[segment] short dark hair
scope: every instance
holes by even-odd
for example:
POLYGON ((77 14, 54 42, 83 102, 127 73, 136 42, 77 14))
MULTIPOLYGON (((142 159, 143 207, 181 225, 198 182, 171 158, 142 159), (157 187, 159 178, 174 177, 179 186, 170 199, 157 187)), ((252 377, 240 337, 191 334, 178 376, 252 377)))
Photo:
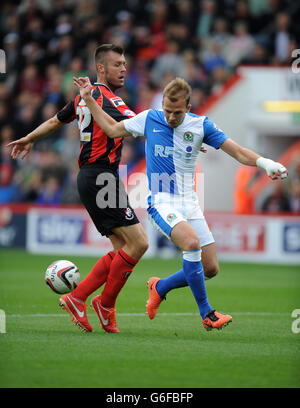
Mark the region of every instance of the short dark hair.
POLYGON ((96 65, 99 64, 104 64, 105 62, 105 57, 108 52, 111 51, 115 52, 121 55, 125 54, 124 53, 124 49, 121 46, 113 44, 103 44, 99 46, 98 46, 95 51, 95 61, 96 65))

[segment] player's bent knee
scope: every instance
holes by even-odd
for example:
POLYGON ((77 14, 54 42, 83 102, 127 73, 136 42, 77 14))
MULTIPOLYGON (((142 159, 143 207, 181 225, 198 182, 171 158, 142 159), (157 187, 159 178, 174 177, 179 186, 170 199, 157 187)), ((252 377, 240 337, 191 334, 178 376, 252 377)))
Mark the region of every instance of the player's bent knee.
POLYGON ((200 243, 198 239, 196 238, 190 237, 186 243, 184 250, 189 251, 196 251, 200 250, 200 243))
POLYGON ((147 250, 149 246, 148 241, 148 239, 145 233, 140 233, 128 242, 127 245, 132 248, 132 249, 138 258, 142 257, 143 255, 147 250))
POLYGON ((136 243, 137 246, 141 254, 141 256, 146 252, 149 246, 147 238, 144 237, 140 239, 138 243, 136 243))
POLYGON ((216 276, 219 272, 219 267, 216 263, 216 265, 211 265, 207 268, 204 267, 204 271, 205 275, 206 278, 210 279, 216 276))
POLYGON ((219 272, 219 267, 217 266, 213 267, 212 267, 208 269, 204 269, 204 274, 207 279, 211 279, 215 277, 219 272))

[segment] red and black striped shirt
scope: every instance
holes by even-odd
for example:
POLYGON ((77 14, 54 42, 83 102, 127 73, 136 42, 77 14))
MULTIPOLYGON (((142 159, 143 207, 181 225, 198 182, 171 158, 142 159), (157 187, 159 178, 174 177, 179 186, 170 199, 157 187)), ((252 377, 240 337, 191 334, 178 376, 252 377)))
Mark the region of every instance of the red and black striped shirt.
MULTIPOLYGON (((78 158, 79 167, 93 163, 99 164, 100 167, 117 169, 121 158, 121 153, 123 142, 123 138, 109 138, 99 126, 93 118, 83 99, 78 95, 75 100, 70 102, 61 110, 57 113, 57 117, 61 122, 68 123, 77 118, 81 143, 79 159, 78 158)), ((120 97, 116 95, 104 84, 95 83, 93 87, 92 96, 102 108, 105 112, 118 122, 131 117, 136 116, 134 112, 130 110, 120 97)))

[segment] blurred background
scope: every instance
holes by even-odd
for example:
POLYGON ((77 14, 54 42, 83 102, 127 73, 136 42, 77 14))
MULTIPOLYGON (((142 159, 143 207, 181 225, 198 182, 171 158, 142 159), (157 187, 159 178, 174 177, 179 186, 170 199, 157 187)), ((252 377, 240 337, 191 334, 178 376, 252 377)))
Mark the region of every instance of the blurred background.
MULTIPOLYGON (((289 179, 271 183, 259 169, 240 166, 224 154, 209 148, 207 154, 200 154, 199 167, 204 173, 204 206, 209 221, 210 212, 227 212, 231 215, 285 214, 300 217, 300 82, 299 78, 300 64, 300 3, 292 0, 158 0, 151 1, 121 0, 108 2, 104 0, 36 0, 8 1, 2 0, 0 7, 0 47, 5 53, 5 70, 0 75, 0 246, 17 246, 26 239, 20 237, 29 233, 25 226, 16 228, 14 220, 28 213, 32 206, 80 206, 76 183, 78 169, 79 135, 76 120, 59 131, 37 142, 28 160, 12 161, 6 144, 27 134, 42 122, 50 118, 78 93, 72 83, 73 75, 88 75, 93 82, 96 78, 93 56, 95 48, 102 43, 119 43, 125 48, 128 67, 126 85, 117 92, 135 113, 150 108, 161 108, 163 86, 176 76, 184 77, 193 88, 192 112, 209 116, 229 137, 267 157, 280 161, 289 169, 289 179)), ((144 143, 141 138, 125 140, 121 164, 126 164, 129 172, 144 171, 144 143)), ((300 230, 298 222, 293 221, 293 227, 282 241, 296 257, 300 252, 300 230)), ((268 230, 265 226, 251 237, 241 238, 241 232, 231 231, 233 243, 254 240, 266 250, 268 230)), ((217 222, 214 232, 221 239, 225 232, 217 222)), ((40 232, 40 218, 32 216, 40 232)), ((57 236, 62 236, 63 227, 59 224, 57 236)), ((50 224, 41 231, 53 231, 50 224)), ((43 239, 38 231, 36 241, 43 239)))

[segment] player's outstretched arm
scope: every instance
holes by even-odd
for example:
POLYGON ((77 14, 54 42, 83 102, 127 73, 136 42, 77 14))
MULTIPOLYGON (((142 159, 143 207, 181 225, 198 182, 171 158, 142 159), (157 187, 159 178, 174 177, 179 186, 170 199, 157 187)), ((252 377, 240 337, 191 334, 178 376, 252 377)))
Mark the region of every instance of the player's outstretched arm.
POLYGON ((80 78, 73 77, 74 84, 78 87, 81 96, 84 100, 94 119, 108 137, 113 138, 131 136, 131 133, 127 132, 122 122, 117 122, 105 112, 103 110, 97 103, 91 95, 92 86, 88 77, 78 77, 80 78))
POLYGON ((242 164, 259 167, 265 170, 268 176, 273 180, 275 180, 281 177, 282 179, 287 177, 288 173, 287 169, 280 163, 260 156, 256 153, 249 149, 243 147, 238 144, 229 138, 219 147, 228 154, 233 157, 242 164))
POLYGON ((24 159, 30 152, 35 141, 61 128, 65 124, 58 120, 56 115, 44 122, 40 125, 34 130, 26 136, 17 140, 7 144, 8 147, 12 147, 11 156, 13 159, 17 159, 22 152, 21 158, 24 159))

